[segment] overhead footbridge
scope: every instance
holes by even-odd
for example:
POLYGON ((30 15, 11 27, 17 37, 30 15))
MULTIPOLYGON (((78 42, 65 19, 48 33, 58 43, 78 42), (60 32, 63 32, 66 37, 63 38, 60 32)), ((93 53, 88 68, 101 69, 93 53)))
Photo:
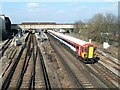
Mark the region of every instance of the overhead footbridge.
POLYGON ((36 23, 26 22, 27 23, 16 24, 12 24, 12 29, 20 29, 18 28, 25 29, 51 29, 55 28, 58 29, 62 28, 69 29, 74 29, 74 24, 64 24, 50 23, 42 23, 44 22, 40 23, 36 23))

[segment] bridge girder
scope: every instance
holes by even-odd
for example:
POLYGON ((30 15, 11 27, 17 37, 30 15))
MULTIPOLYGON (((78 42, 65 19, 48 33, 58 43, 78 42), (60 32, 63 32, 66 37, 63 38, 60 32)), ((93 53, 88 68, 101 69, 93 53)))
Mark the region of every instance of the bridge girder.
POLYGON ((71 29, 75 28, 74 27, 74 25, 72 24, 68 25, 70 24, 64 24, 60 25, 14 25, 13 24, 12 29, 21 29, 19 28, 24 29, 51 29, 56 28, 57 29, 64 28, 68 29, 66 28, 71 29))

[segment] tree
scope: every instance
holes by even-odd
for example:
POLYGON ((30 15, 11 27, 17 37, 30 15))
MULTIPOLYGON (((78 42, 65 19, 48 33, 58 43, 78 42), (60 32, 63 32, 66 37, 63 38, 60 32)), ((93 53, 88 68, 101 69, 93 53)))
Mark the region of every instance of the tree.
POLYGON ((88 37, 88 39, 91 39, 98 42, 102 42, 106 40, 110 41, 109 40, 109 38, 112 38, 114 40, 116 39, 116 35, 118 32, 118 21, 117 23, 118 17, 111 13, 105 13, 107 14, 100 13, 98 13, 96 14, 86 22, 87 23, 81 21, 81 20, 76 22, 75 24, 75 28, 74 32, 77 33, 79 33, 80 30, 81 34, 83 34, 83 35, 88 37), (84 29, 85 25, 87 25, 87 26, 86 30, 85 27, 84 29))
POLYGON ((103 41, 105 38, 105 37, 109 37, 105 35, 102 35, 106 33, 108 34, 112 33, 116 34, 117 30, 117 17, 114 15, 110 13, 103 14, 101 13, 97 13, 99 14, 95 14, 90 20, 89 18, 88 24, 89 28, 88 26, 89 32, 90 38, 91 38, 96 41, 101 42, 101 39, 103 41), (103 38, 103 40, 102 39, 103 38))
POLYGON ((74 32, 76 33, 80 33, 78 32, 82 29, 80 28, 83 28, 84 23, 80 20, 75 23, 75 28, 74 32))

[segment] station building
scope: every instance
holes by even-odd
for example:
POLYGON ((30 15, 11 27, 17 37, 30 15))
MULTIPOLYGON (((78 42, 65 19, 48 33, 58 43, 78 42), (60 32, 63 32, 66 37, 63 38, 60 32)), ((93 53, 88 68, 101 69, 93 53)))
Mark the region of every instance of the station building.
POLYGON ((7 18, 5 15, 0 15, 0 39, 3 40, 7 38, 11 31, 11 22, 8 16, 7 18))

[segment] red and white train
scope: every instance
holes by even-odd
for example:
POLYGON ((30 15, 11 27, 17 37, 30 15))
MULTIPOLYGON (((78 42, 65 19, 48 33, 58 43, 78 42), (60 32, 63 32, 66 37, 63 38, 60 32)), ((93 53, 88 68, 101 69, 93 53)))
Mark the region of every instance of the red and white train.
POLYGON ((76 56, 82 60, 86 62, 90 62, 88 61, 93 62, 99 61, 97 60, 100 58, 97 57, 96 52, 97 48, 96 45, 95 45, 92 43, 88 42, 78 39, 77 38, 62 34, 63 33, 59 33, 51 30, 48 30, 48 33, 59 41, 64 44, 68 47, 74 52, 75 52, 76 56))

